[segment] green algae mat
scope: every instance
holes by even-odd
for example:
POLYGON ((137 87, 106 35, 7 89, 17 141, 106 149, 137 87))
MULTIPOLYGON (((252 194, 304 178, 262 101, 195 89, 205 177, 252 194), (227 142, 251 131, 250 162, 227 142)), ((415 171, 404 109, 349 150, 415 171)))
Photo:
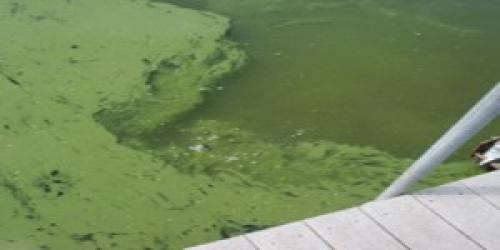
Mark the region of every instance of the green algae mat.
MULTIPOLYGON (((271 27, 276 30, 331 24, 331 20, 321 17, 298 17, 296 8, 303 6, 303 1, 236 2, 186 1, 173 3, 187 8, 157 1, 97 0, 5 0, 0 2, 0 197, 0 249, 178 249, 352 206, 373 198, 413 161, 400 152, 386 152, 369 145, 377 145, 364 140, 339 142, 328 136, 307 136, 310 130, 292 126, 286 140, 276 140, 282 128, 265 122, 270 116, 265 106, 280 120, 287 121, 274 107, 277 97, 266 92, 275 94, 281 83, 275 75, 290 75, 276 59, 287 55, 268 44, 269 54, 248 46, 251 36, 262 27, 271 27), (279 20, 271 25, 249 25, 250 13, 259 10, 279 20), (233 111, 223 111, 231 108, 264 114, 257 119, 235 118, 233 111), (257 123, 272 127, 264 133, 257 123), (269 71, 254 68, 262 63, 269 71), (219 13, 234 18, 232 29, 229 19, 219 13), (253 83, 256 89, 246 89, 253 83), (239 13, 246 8, 249 13, 239 13)), ((432 185, 479 173, 469 161, 448 163, 421 185, 432 185)), ((477 30, 421 17, 423 24, 463 36, 476 35, 477 30)), ((313 0, 307 10, 324 10, 325 6, 354 8, 351 2, 334 5, 313 0)), ((287 97, 306 93, 303 85, 294 92, 285 91, 279 100, 286 103, 287 97)), ((354 3, 386 15, 392 15, 387 9, 367 4, 354 3)), ((282 111, 291 113, 298 105, 282 111)), ((340 135, 343 128, 332 125, 340 135)), ((485 85, 473 89, 479 94, 485 85)), ((303 66, 309 64, 304 54, 303 66)))

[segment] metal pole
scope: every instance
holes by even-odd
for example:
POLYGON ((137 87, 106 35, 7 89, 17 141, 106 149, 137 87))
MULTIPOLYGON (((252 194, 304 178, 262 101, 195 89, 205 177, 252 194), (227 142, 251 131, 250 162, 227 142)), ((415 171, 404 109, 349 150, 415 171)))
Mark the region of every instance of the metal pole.
POLYGON ((404 193, 410 187, 426 175, 431 170, 436 166, 445 160, 465 143, 482 129, 490 122, 500 115, 500 83, 497 83, 495 87, 488 93, 451 128, 430 148, 407 170, 380 195, 376 200, 381 200, 393 197, 404 193))

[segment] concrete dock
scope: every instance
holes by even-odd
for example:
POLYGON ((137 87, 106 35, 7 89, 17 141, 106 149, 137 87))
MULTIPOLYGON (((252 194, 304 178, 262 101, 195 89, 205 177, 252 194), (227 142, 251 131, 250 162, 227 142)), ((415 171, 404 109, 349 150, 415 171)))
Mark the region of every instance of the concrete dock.
POLYGON ((439 250, 500 249, 500 171, 495 171, 430 189, 417 193, 380 201, 370 202, 357 207, 247 234, 232 238, 190 248, 189 250, 300 250, 345 249, 351 250, 362 249, 374 250, 379 249, 387 250, 398 249, 434 249, 439 250))

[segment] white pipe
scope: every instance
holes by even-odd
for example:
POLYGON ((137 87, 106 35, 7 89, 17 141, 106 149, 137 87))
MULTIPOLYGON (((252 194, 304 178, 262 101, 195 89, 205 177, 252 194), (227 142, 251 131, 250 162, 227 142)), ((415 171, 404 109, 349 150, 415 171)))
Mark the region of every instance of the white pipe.
POLYGON ((407 170, 382 193, 376 200, 382 200, 403 194, 406 190, 426 175, 431 170, 444 161, 464 144, 493 120, 500 115, 500 83, 497 83, 495 87, 488 93, 472 108, 429 149, 407 170))

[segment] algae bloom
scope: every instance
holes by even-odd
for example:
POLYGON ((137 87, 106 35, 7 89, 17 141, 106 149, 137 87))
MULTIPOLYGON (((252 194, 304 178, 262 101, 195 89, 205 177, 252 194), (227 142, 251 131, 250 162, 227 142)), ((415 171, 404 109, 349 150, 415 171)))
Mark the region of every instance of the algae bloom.
MULTIPOLYGON (((0 32, 4 35, 0 42, 0 197, 2 201, 0 224, 0 249, 176 249, 323 213, 353 205, 371 199, 411 162, 371 147, 346 145, 326 140, 300 140, 277 143, 229 121, 205 119, 182 123, 204 104, 206 94, 220 88, 220 81, 245 67, 247 56, 241 45, 229 39, 230 23, 228 18, 209 12, 182 8, 169 4, 143 0, 128 1, 124 0, 2 0, 0 4, 0 32)), ((467 164, 455 163, 446 174, 438 175, 435 180, 440 182, 474 171, 466 170, 467 164)), ((275 28, 281 29, 310 23, 286 22, 275 28)))

